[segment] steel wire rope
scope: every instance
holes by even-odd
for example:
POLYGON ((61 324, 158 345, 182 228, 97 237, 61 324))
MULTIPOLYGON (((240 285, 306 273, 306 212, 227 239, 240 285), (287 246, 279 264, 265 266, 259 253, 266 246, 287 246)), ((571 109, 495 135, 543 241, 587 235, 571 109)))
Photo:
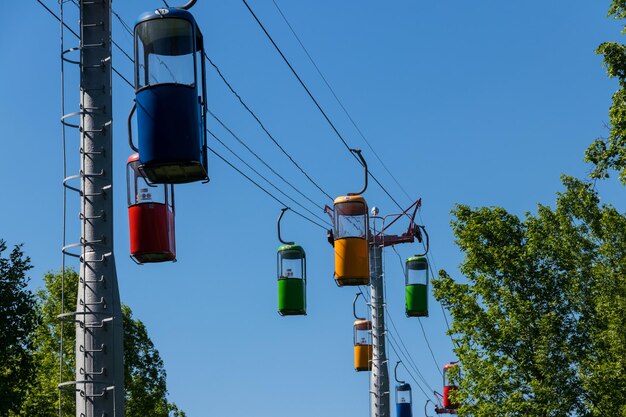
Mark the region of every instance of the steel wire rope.
MULTIPOLYGON (((363 291, 364 286, 360 285, 357 287, 358 291, 365 301, 368 309, 368 314, 367 316, 371 324, 372 316, 371 301, 371 297, 369 298, 366 297, 363 291)), ((371 407, 372 406, 368 407, 369 411, 369 416, 371 417, 371 407)), ((371 396, 372 392, 368 390, 368 391, 371 396)), ((368 387, 369 385, 370 381, 368 379, 368 387)), ((368 292, 368 297, 369 295, 369 290, 368 292)), ((367 289, 367 286, 364 287, 367 289)))
MULTIPOLYGON (((66 144, 65 123, 63 123, 65 116, 65 84, 64 61, 63 55, 67 52, 64 48, 64 28, 66 28, 82 42, 81 38, 64 22, 63 15, 63 6, 66 1, 60 1, 60 16, 58 16, 42 2, 37 0, 45 9, 57 19, 60 24, 61 50, 61 84, 62 92, 61 96, 62 104, 62 134, 64 185, 67 177, 67 159, 66 144)), ((61 296, 61 314, 64 314, 65 288, 65 252, 67 217, 67 188, 64 186, 63 202, 63 228, 62 237, 64 250, 62 251, 61 296)), ((63 351, 64 341, 64 322, 62 317, 61 322, 61 334, 59 346, 59 403, 58 407, 59 417, 62 417, 62 395, 60 386, 63 381, 63 361, 64 355, 63 351)), ((84 270, 85 266, 83 263, 81 273, 84 277, 84 270)), ((83 369, 87 360, 83 357, 83 369)), ((83 287, 83 299, 85 299, 85 290, 83 287)), ((84 199, 81 213, 84 212, 84 199)), ((87 396, 83 396, 85 404, 87 396)), ((84 190, 84 183, 80 188, 84 190)), ((84 176, 80 180, 84 182, 84 176)))
POLYGON ((317 184, 291 156, 280 144, 268 130, 258 116, 249 107, 238 93, 232 86, 230 82, 226 79, 219 67, 213 62, 209 56, 205 53, 205 58, 216 71, 219 76, 232 93, 242 105, 252 116, 254 118, 261 128, 272 141, 282 152, 301 172, 314 186, 328 198, 333 201, 333 199, 328 193, 317 184))
POLYGON ((324 210, 324 208, 318 204, 292 184, 288 181, 271 166, 256 153, 236 134, 221 120, 208 108, 208 113, 227 131, 244 147, 263 164, 272 172, 295 191, 306 199, 311 203, 321 210, 324 210))
MULTIPOLYGON (((425 390, 420 383, 415 377, 412 372, 409 368, 405 367, 406 370, 409 375, 414 382, 427 399, 433 398, 429 396, 429 395, 425 390)), ((392 350, 396 355, 397 359, 402 359, 403 355, 400 355, 396 349, 396 348, 393 342, 392 344, 392 339, 390 339, 390 346, 392 350)))
MULTIPOLYGON (((411 370, 415 372, 419 378, 421 382, 426 388, 432 392, 433 390, 427 380, 417 367, 416 368, 413 364, 409 364, 410 367, 407 367, 407 370, 411 370)), ((389 332, 390 339, 395 345, 400 352, 400 353, 405 360, 412 360, 411 355, 403 350, 400 343, 399 343, 397 338, 395 337, 393 332, 389 332)))
POLYGON ((297 41, 320 76, 324 83, 328 88, 348 118, 351 123, 368 146, 369 148, 386 171, 410 201, 411 197, 407 192, 380 157, 348 111, 324 75, 307 49, 283 12, 275 0, 272 1, 274 5, 294 36, 297 41))
MULTIPOLYGON (((250 108, 227 80, 218 66, 211 59, 205 52, 205 58, 216 71, 222 80, 229 89, 236 97, 242 105, 253 117, 262 129, 275 144, 315 187, 331 200, 334 200, 327 192, 318 185, 277 141, 254 112, 250 108)), ((340 138, 346 147, 350 149, 347 143, 336 129, 321 107, 283 54, 263 26, 245 0, 244 2, 257 21, 283 58, 322 113, 335 132, 340 138)), ((355 126, 377 158, 408 197, 411 198, 389 171, 375 151, 356 125, 355 126)), ((394 203, 402 210, 401 206, 378 180, 368 168, 368 173, 394 203)), ((112 10, 113 15, 117 18, 129 35, 133 36, 132 28, 124 21, 118 13, 112 10)), ((113 44, 134 64, 134 59, 118 44, 112 40, 113 44)), ((134 88, 134 85, 115 68, 113 66, 113 71, 125 81, 130 86, 134 88)), ((167 70, 171 73, 171 70, 164 64, 167 70)), ((355 124, 349 114, 348 115, 354 125, 355 124)), ((358 157, 352 156, 358 161, 358 157)), ((166 2, 163 3, 168 7, 166 2)), ((332 88, 328 85, 333 93, 332 88)), ((343 104, 340 103, 343 109, 343 104)), ((75 0, 71 0, 75 3, 75 0)), ((320 75, 323 76, 320 71, 320 75)))
MULTIPOLYGON (((391 323, 395 333, 398 337, 399 343, 399 347, 400 349, 400 344, 403 349, 406 355, 410 365, 420 377, 424 383, 428 388, 432 390, 431 386, 428 383, 420 370, 401 337, 400 333, 392 319, 387 308, 387 312, 390 319, 390 323, 391 323)), ((390 330, 390 335, 393 334, 390 330)))
MULTIPOLYGON (((225 158, 213 149, 211 147, 207 147, 210 151, 225 163, 244 177, 258 188, 268 195, 273 199, 285 207, 289 206, 286 204, 263 187, 235 166, 225 158)), ((290 210, 297 215, 303 218, 313 224, 325 230, 326 230, 326 227, 318 223, 292 208, 290 210)))
MULTIPOLYGON (((432 391, 432 387, 428 383, 417 365, 416 361, 414 360, 402 338, 400 332, 395 325, 391 314, 386 303, 384 303, 383 306, 385 312, 386 312, 390 322, 394 330, 409 361, 409 366, 410 364, 426 386, 428 388, 432 391)), ((385 251, 380 251, 383 252, 381 259, 381 268, 382 272, 384 289, 384 293, 386 293, 386 274, 385 270, 386 266, 385 257, 385 251)), ((382 240, 381 245, 384 249, 385 243, 385 236, 386 235, 382 234, 382 240)), ((392 333, 388 327, 387 330, 389 333, 390 337, 393 337, 393 331, 392 333)), ((376 219, 374 219, 374 231, 376 231, 375 227, 376 219)), ((391 245, 394 249, 395 251, 395 246, 391 245)), ((399 345, 398 348, 402 351, 399 345)), ((384 226, 384 219, 383 221, 383 228, 384 226)))
MULTIPOLYGON (((324 209, 303 193, 289 182, 261 158, 227 126, 209 109, 208 113, 242 145, 269 169, 282 180, 302 196, 314 205, 322 210, 324 209)), ((212 132, 207 131, 243 163, 251 169, 258 175, 275 188, 279 192, 318 219, 324 223, 330 225, 330 224, 289 196, 277 187, 266 178, 253 168, 226 145, 216 136, 212 132)), ((129 35, 133 36, 133 33, 130 27, 120 15, 112 9, 112 12, 129 35)), ((127 54, 118 46, 133 63, 134 63, 134 59, 127 54)), ((222 76, 222 78, 227 84, 230 87, 226 80, 222 76)), ((216 68, 219 73, 219 69, 212 63, 216 68)), ((211 62, 211 61, 207 55, 207 59, 211 62)), ((77 0, 71 0, 74 2, 77 0)), ((171 72, 168 67, 168 71, 171 72)))
MULTIPOLYGON (((134 63, 134 59, 113 39, 111 37, 111 41, 114 46, 124 55, 132 62, 134 63)), ((77 0, 65 0, 59 2, 62 3, 70 2, 80 9, 80 6, 77 0)), ((121 22, 121 19, 117 13, 116 14, 115 10, 111 9, 113 15, 114 14, 121 22)), ((125 22, 122 23, 125 25, 125 22)))
MULTIPOLYGON (((134 36, 133 31, 123 18, 113 9, 111 9, 113 15, 114 15, 131 38, 134 42, 134 36)), ((171 70, 168 65, 164 62, 157 55, 156 58, 160 65, 164 66, 169 73, 173 80, 176 82, 176 78, 171 70)), ((120 50, 134 65, 135 59, 130 56, 130 55, 112 40, 112 41, 120 50)), ((150 77, 157 82, 158 82, 154 75, 150 77)), ((136 87, 127 81, 134 89, 136 87)), ((140 64, 140 67, 144 68, 144 65, 140 64)))
MULTIPOLYGON (((63 55, 65 50, 64 43, 64 1, 60 1, 60 8, 59 18, 60 28, 60 52, 61 74, 61 111, 62 119, 65 115, 65 81, 64 62, 63 55)), ((59 362, 59 384, 63 383, 64 341, 64 320, 60 320, 59 362)), ((62 232, 62 247, 66 247, 67 237, 67 189, 64 185, 63 189, 62 232)), ((61 127, 62 157, 63 161, 62 165, 63 181, 67 178, 67 153, 65 124, 61 122, 61 127)), ((61 314, 65 314, 64 302, 65 304, 65 283, 66 255, 62 250, 61 279, 61 314)), ((58 416, 62 417, 62 391, 58 388, 58 416)))
MULTIPOLYGON (((441 302, 438 301, 439 306, 440 305, 446 326, 448 330, 448 335, 450 339, 454 346, 459 347, 458 343, 452 336, 452 332, 450 324, 447 316, 446 309, 441 302)), ((428 252, 426 254, 427 259, 429 260, 428 265, 429 271, 432 277, 436 276, 434 275, 433 265, 436 271, 436 263, 434 257, 432 253, 432 249, 429 248, 428 252)), ((420 209, 420 211, 418 211, 418 215, 422 224, 424 224, 420 209)))
MULTIPOLYGON (((422 333, 436 368, 442 377, 443 375, 440 365, 435 356, 427 336, 422 323, 420 317, 418 317, 418 322, 421 328, 422 333)), ((400 255, 394 246, 392 248, 398 257, 403 274, 406 274, 406 271, 404 267, 404 264, 400 255)))
MULTIPOLYGON (((221 159, 227 164, 275 200, 280 203, 284 206, 289 206, 283 202, 265 189, 236 167, 214 150, 212 148, 208 147, 209 150, 221 159)), ((43 3, 39 0, 35 0, 39 3, 53 16, 66 28, 71 32, 74 36, 79 37, 69 26, 60 20, 58 16, 43 3)), ((327 231, 326 227, 316 222, 297 211, 292 208, 291 211, 292 211, 301 217, 323 229, 327 231)), ((134 88, 134 85, 127 80, 113 67, 113 70, 124 79, 131 88, 134 88)), ((125 27, 127 26, 121 17, 116 14, 116 15, 124 25, 125 27)), ((208 133, 215 137, 211 132, 208 133)), ((209 59, 207 55, 204 56, 209 59)))
MULTIPOLYGON (((396 326, 392 316, 386 304, 385 304, 384 308, 386 312, 392 327, 400 342, 401 347, 397 346, 400 350, 405 349, 403 351, 406 355, 406 357, 409 362, 409 364, 415 371, 429 389, 432 390, 431 386, 428 383, 417 365, 417 364, 413 357, 410 353, 399 331, 396 326)), ((389 332, 390 337, 392 337, 393 333, 390 328, 386 330, 389 332)))
MULTIPOLYGON (((309 89, 283 53, 260 20, 249 5, 246 0, 242 0, 248 10, 254 18, 283 60, 300 83, 337 136, 349 152, 357 162, 362 165, 362 164, 358 157, 352 153, 351 148, 332 122, 317 100, 315 98, 309 89)), ((384 192, 396 205, 401 210, 403 210, 401 206, 398 202, 389 192, 368 168, 368 173, 384 192)))
POLYGON ((244 160, 238 155, 227 145, 212 132, 207 128, 207 132, 215 139, 234 156, 256 174, 264 180, 275 189, 286 197, 293 202, 326 225, 331 226, 328 222, 304 206, 296 200, 291 197, 275 185, 248 163, 244 160))
MULTIPOLYGON (((59 16, 55 13, 40 0, 35 0, 59 22, 63 26, 69 30, 78 40, 81 37, 71 28, 67 24, 61 20, 59 16)), ((111 64, 112 71, 116 74, 130 86, 134 89, 134 85, 120 72, 111 64)))

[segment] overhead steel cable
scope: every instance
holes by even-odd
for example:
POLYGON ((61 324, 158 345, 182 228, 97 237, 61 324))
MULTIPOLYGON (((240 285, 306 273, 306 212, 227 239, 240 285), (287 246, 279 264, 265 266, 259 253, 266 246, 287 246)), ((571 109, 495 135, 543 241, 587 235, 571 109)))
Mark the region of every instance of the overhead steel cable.
POLYGON ((334 199, 314 181, 280 144, 268 130, 256 114, 250 108, 232 86, 225 77, 218 66, 209 57, 205 52, 205 58, 216 71, 219 76, 229 89, 233 95, 237 98, 242 105, 252 116, 267 135, 282 152, 318 190, 331 200, 334 199))
MULTIPOLYGON (((446 309, 441 302, 439 302, 446 325, 450 339, 454 346, 459 347, 458 342, 452 337, 452 333, 450 324, 447 316, 446 309)), ((428 265, 429 271, 432 277, 436 276, 435 275, 433 268, 436 270, 436 263, 433 255, 430 249, 426 254, 427 259, 429 260, 428 265)), ((418 214, 418 215, 422 224, 424 223, 422 218, 421 211, 418 214)))
POLYGON ((321 210, 325 208, 318 204, 296 187, 287 180, 280 174, 270 165, 267 163, 256 153, 237 135, 227 126, 209 109, 208 113, 245 148, 263 164, 273 173, 284 182, 288 185, 295 191, 314 205, 321 210))
MULTIPOLYGON (((409 366, 411 366, 422 380, 425 385, 432 391, 433 391, 431 387, 426 380, 409 351, 404 342, 399 331, 396 326, 390 311, 385 303, 384 308, 390 323, 398 338, 400 344, 399 348, 402 352, 403 347, 409 366)), ((391 338, 393 338, 393 332, 388 328, 387 330, 391 338)))
MULTIPOLYGON (((134 59, 118 44, 115 40, 111 39, 112 44, 124 55, 132 62, 134 63, 134 59)), ((80 10, 80 6, 77 0, 66 0, 61 2, 61 3, 68 2, 68 1, 75 5, 80 10)), ((112 8, 112 12, 118 19, 124 25, 126 25, 115 11, 112 8)), ((132 31, 131 34, 132 36, 132 31)))
MULTIPOLYGON (((407 367, 405 367, 406 370, 409 375, 414 382, 427 399, 431 399, 432 398, 422 386, 415 376, 414 376, 412 371, 407 367)), ((389 345, 395 354, 397 358, 401 360, 403 357, 403 355, 400 355, 391 339, 389 345)))
MULTIPOLYGON (((217 156, 232 168, 243 176, 271 197, 284 206, 289 206, 276 197, 232 164, 213 149, 209 147, 208 148, 211 152, 217 156)), ((80 38, 78 34, 65 23, 61 21, 59 17, 40 0, 35 0, 40 4, 68 30, 76 37, 80 38)), ((303 214, 292 208, 291 210, 299 216, 321 228, 327 230, 326 226, 316 222, 303 214)), ((135 86, 129 81, 114 67, 112 67, 113 71, 125 81, 132 89, 135 86)), ((118 14, 114 13, 124 27, 128 30, 128 26, 118 14)), ((316 218, 320 218, 314 214, 313 214, 316 218)), ((208 133, 215 137, 211 132, 208 133)), ((264 178, 257 172, 258 175, 264 178)), ((312 202, 317 206, 317 203, 312 202)), ((321 220, 326 224, 326 221, 321 220)), ((331 197, 326 194, 330 199, 331 197)), ((308 200, 312 201, 307 197, 308 200)), ((218 71, 220 70, 216 67, 218 71)), ((302 172, 306 175, 308 174, 302 172)), ((208 56, 206 56, 207 60, 208 56)))
POLYGON ((443 378, 443 374, 436 358, 428 340, 422 321, 420 317, 418 317, 418 322, 420 326, 420 327, 428 348, 431 354, 433 361, 436 366, 436 368, 443 378))
MULTIPOLYGON (((432 358, 436 368, 442 377, 443 375, 439 363, 435 357, 434 353, 432 349, 429 341, 420 318, 418 316, 418 322, 421 328, 422 333, 427 346, 430 352, 432 358)), ((398 257, 403 274, 404 276, 406 273, 404 264, 400 255, 393 245, 392 248, 398 257)))
POLYGON ((264 180, 276 190, 300 207, 316 218, 321 221, 329 227, 331 226, 331 224, 304 206, 296 200, 287 194, 275 185, 263 175, 257 171, 257 170, 244 160, 218 137, 207 128, 207 132, 234 156, 256 174, 264 180))
MULTIPOLYGON (((60 23, 71 33, 78 39, 81 37, 70 27, 66 23, 61 20, 59 16, 55 13, 40 0, 35 0, 47 11, 60 23)), ((133 84, 113 66, 111 66, 112 70, 123 80, 130 86, 134 88, 133 84)))
POLYGON ((80 36, 70 27, 64 22, 48 7, 40 0, 34 0, 36 1, 49 12, 52 16, 56 18, 59 23, 60 23, 71 33, 78 39, 80 39, 80 36))
MULTIPOLYGON (((351 148, 338 130, 328 116, 294 68, 278 46, 265 27, 251 8, 246 0, 242 0, 246 7, 279 54, 302 86, 339 139, 354 158, 362 165, 362 164, 358 157, 352 153, 351 148)), ((368 173, 377 184, 384 192, 396 205, 400 210, 404 210, 402 207, 397 201, 368 168, 368 173)))
MULTIPOLYGON (((213 149, 211 147, 207 147, 210 151, 225 163, 240 174, 273 199, 285 207, 289 206, 256 182, 226 159, 213 149)), ((313 224, 325 230, 326 230, 326 227, 316 222, 308 217, 297 211, 292 208, 289 208, 292 212, 313 224)))
MULTIPOLYGON (((386 309, 387 314, 394 330, 398 337, 399 343, 404 350, 406 354, 409 365, 411 366, 420 377, 426 386, 432 391, 432 389, 419 369, 416 363, 405 344, 389 313, 389 309, 386 309)), ((394 334, 390 331, 390 335, 394 334)))
POLYGON ((134 36, 132 29, 130 27, 121 17, 116 11, 112 9, 112 13, 118 20, 124 29, 126 30, 129 35, 134 36))
POLYGON ((351 123, 380 163, 396 184, 403 192, 410 201, 411 197, 393 174, 374 149, 364 134, 338 96, 322 72, 294 29, 285 15, 275 0, 272 1, 274 5, 294 36, 321 78, 330 91, 337 102, 351 123))
POLYGON ((276 50, 290 69, 307 93, 329 124, 344 145, 349 150, 351 148, 341 134, 336 128, 325 112, 301 78, 276 43, 250 6, 249 5, 246 0, 242 0, 247 8, 276 50))
MULTIPOLYGON (((398 341, 394 336, 393 332, 388 331, 390 339, 389 340, 394 343, 399 350, 402 356, 407 360, 413 361, 412 357, 407 352, 403 351, 402 347, 398 341)), ((433 390, 424 376, 418 368, 413 364, 409 364, 409 368, 413 370, 417 375, 423 384, 432 392, 433 390)))
MULTIPOLYGON (((63 57, 65 50, 64 4, 61 1, 59 14, 60 32, 60 46, 61 86, 61 115, 62 121, 65 116, 65 61, 63 57)), ((59 384, 63 382, 64 344, 64 337, 65 331, 64 320, 60 320, 59 360, 59 384)), ((63 186, 63 211, 62 234, 62 248, 66 247, 67 243, 67 187, 63 186)), ((61 250, 62 255, 61 270, 61 315, 65 314, 65 289, 66 267, 66 254, 61 250)), ((62 130, 61 134, 62 148, 62 156, 63 160, 62 167, 64 183, 67 176, 67 148, 66 125, 61 123, 62 130)), ((62 411, 63 397, 62 390, 58 389, 58 416, 62 417, 62 411)))

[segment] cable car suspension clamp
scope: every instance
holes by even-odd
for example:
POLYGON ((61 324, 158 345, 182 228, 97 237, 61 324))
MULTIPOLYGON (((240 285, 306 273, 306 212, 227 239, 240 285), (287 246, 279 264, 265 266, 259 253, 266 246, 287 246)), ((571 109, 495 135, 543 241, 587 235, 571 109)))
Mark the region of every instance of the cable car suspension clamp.
MULTIPOLYGON (((327 240, 329 244, 334 247, 334 233, 332 228, 327 230, 327 240)), ((324 209, 324 213, 328 214, 331 220, 331 223, 335 224, 334 223, 333 209, 331 208, 327 205, 325 205, 324 209)))
POLYGON ((358 299, 362 294, 361 292, 358 292, 355 297, 353 301, 353 316, 358 320, 366 320, 366 318, 361 317, 357 316, 356 309, 356 302, 358 299))
POLYGON ((362 151, 359 149, 350 149, 350 150, 353 154, 357 155, 361 163, 364 168, 365 174, 365 181, 363 189, 360 192, 356 193, 349 193, 346 195, 350 196, 353 196, 360 195, 364 194, 367 188, 368 184, 368 171, 367 164, 363 156, 362 155, 362 151))
POLYGON ((132 137, 132 118, 134 113, 136 109, 136 102, 134 102, 132 107, 129 113, 128 120, 128 140, 130 148, 135 152, 139 153, 139 149, 133 144, 132 137))
POLYGON ((397 383, 400 384, 404 384, 405 382, 398 379, 397 374, 397 370, 398 366, 403 362, 401 361, 397 361, 396 365, 394 369, 394 377, 397 383))
POLYGON ((283 240, 281 236, 281 228, 280 226, 281 220, 285 212, 286 211, 290 209, 287 207, 285 207, 281 209, 281 213, 278 219, 277 223, 278 237, 279 241, 285 245, 292 245, 295 243, 293 242, 288 242, 283 240))

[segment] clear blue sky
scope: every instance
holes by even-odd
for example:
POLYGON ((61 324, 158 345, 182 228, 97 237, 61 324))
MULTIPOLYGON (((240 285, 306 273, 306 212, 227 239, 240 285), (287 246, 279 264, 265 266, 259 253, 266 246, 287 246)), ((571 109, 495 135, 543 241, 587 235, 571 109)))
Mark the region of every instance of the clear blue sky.
MULTIPOLYGON (((607 112, 616 83, 607 79, 595 47, 605 40, 619 40, 620 24, 606 17, 609 1, 557 1, 493 2, 395 0, 386 2, 362 1, 300 1, 276 0, 374 148, 411 195, 423 198, 422 217, 429 231, 435 266, 455 274, 462 255, 454 245, 449 214, 455 203, 502 206, 517 214, 534 211, 537 203, 552 204, 561 172, 584 177, 590 168, 583 163, 583 151, 594 138, 607 135, 607 112)), ((304 246, 308 256, 308 317, 280 318, 276 312, 275 254, 278 243, 274 226, 281 207, 213 156, 210 161, 211 184, 177 186, 177 231, 178 263, 137 266, 129 259, 124 167, 129 153, 125 122, 134 91, 114 75, 115 205, 116 255, 122 300, 144 321, 166 364, 170 398, 191 416, 315 416, 368 415, 368 375, 352 370, 352 288, 337 288, 332 280, 333 256, 324 231, 290 214, 285 217, 284 234, 304 246)), ((0 159, 3 199, 0 236, 11 245, 22 242, 34 265, 31 288, 39 288, 45 271, 59 270, 62 226, 59 24, 33 0, 7 3, 1 32, 0 109, 3 120, 0 159)), ((208 53, 281 144, 333 196, 360 188, 362 173, 267 40, 240 1, 201 1, 192 9, 204 33, 208 53)), ((361 147, 374 173, 403 205, 409 203, 357 134, 308 61, 270 0, 249 0, 254 9, 352 147, 361 147)), ((209 67, 209 107, 265 159, 320 204, 331 203, 284 159, 209 67)), ((438 370, 427 351, 417 320, 404 318, 402 273, 396 255, 390 250, 385 254, 388 309, 405 343, 431 387, 442 390, 438 370)), ((440 366, 454 358, 439 305, 431 299, 431 317, 422 321, 440 366)), ((142 11, 163 5, 158 0, 118 1, 112 7, 130 25, 142 11)), ((368 202, 387 214, 396 208, 374 183, 365 194, 368 202)), ((67 67, 68 112, 78 108, 77 72, 67 67)), ((244 158, 266 173, 225 131, 211 122, 211 128, 244 158)), ((613 182, 600 185, 603 200, 618 204, 621 189, 613 182)), ((69 241, 78 241, 78 205, 70 203, 69 241)), ((116 49, 113 58, 115 67, 132 80, 132 64, 116 49)), ((114 38, 126 51, 132 51, 132 41, 115 19, 114 38)), ((77 166, 78 135, 68 131, 70 166, 77 166)), ((425 399, 413 383, 416 416, 421 415, 425 399)), ((403 258, 417 251, 417 246, 397 247, 403 258)), ((68 20, 76 28, 76 13, 68 2, 68 20)), ((56 12, 57 1, 44 0, 56 12)), ((391 351, 390 369, 397 360, 391 351)))

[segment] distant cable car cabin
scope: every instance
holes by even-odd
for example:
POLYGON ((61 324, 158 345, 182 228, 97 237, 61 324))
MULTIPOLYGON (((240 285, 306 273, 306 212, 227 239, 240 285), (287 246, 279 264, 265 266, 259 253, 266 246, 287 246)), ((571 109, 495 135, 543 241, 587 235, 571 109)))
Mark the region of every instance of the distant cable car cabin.
POLYGON ((130 235, 130 250, 131 256, 137 263, 145 263, 171 261, 176 259, 174 209, 174 193, 172 185, 155 185, 146 180, 139 168, 140 163, 138 154, 133 154, 127 160, 127 191, 130 235))
POLYGON ((365 185, 362 191, 358 193, 350 193, 346 196, 340 196, 334 200, 334 216, 331 216, 334 226, 329 238, 334 247, 335 257, 335 270, 334 277, 338 286, 349 286, 368 285, 370 281, 369 256, 369 222, 368 207, 365 199, 361 196, 367 188, 367 165, 359 150, 350 150, 358 155, 364 166, 365 172, 365 185))
POLYGON ((406 260, 405 279, 405 311, 407 317, 428 317, 428 287, 429 275, 427 258, 423 256, 412 256, 406 260))
POLYGON ((458 386, 452 383, 450 379, 450 372, 453 370, 458 368, 458 364, 454 362, 444 365, 443 372, 443 408, 450 410, 455 410, 459 407, 458 403, 453 402, 450 398, 450 394, 458 390, 458 386))
POLYGON ((356 300, 363 294, 358 292, 353 301, 353 314, 356 320, 353 325, 354 337, 354 367, 357 372, 364 371, 370 371, 372 367, 373 348, 372 343, 372 322, 364 318, 358 317, 356 313, 356 300))
POLYGON ((409 384, 404 381, 399 380, 397 376, 397 369, 401 361, 398 361, 394 370, 395 377, 397 384, 395 389, 396 409, 396 417, 412 417, 412 392, 410 384, 409 384))
POLYGON ((371 332, 372 324, 370 320, 360 319, 355 321, 353 326, 354 330, 354 367, 356 371, 371 371, 372 367, 372 360, 373 352, 371 332))
POLYGON ((192 14, 186 10, 171 7, 145 13, 140 16, 134 28, 135 46, 135 77, 136 103, 129 116, 129 125, 133 112, 137 109, 138 137, 138 149, 130 142, 133 149, 140 154, 140 168, 151 183, 183 183, 208 180, 206 134, 206 85, 203 37, 192 14))
POLYGON ((280 222, 285 212, 289 208, 283 208, 277 223, 279 241, 284 244, 278 248, 277 258, 278 264, 278 311, 280 315, 306 315, 306 258, 304 249, 293 242, 287 242, 282 240, 281 235, 280 222))

